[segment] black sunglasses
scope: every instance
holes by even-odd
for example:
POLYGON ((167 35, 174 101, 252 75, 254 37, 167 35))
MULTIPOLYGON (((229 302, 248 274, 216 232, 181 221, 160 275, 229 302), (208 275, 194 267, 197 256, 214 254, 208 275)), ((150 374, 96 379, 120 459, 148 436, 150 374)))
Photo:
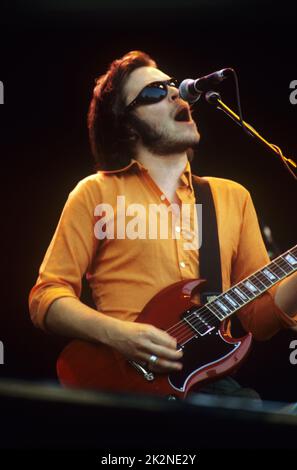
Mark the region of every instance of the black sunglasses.
POLYGON ((126 107, 126 111, 130 110, 134 107, 138 105, 154 104, 161 101, 167 96, 168 92, 168 86, 171 86, 177 88, 179 87, 179 82, 176 78, 171 78, 164 81, 156 81, 149 84, 144 87, 133 101, 126 107))

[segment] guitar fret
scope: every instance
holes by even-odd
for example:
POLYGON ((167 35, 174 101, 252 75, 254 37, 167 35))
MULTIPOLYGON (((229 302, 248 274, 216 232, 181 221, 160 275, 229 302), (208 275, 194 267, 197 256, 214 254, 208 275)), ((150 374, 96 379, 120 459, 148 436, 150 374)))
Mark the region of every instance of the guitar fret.
POLYGON ((222 298, 220 297, 214 301, 217 306, 222 310, 224 314, 230 314, 232 310, 231 310, 230 306, 228 306, 224 303, 222 298))
POLYGON ((297 256, 296 258, 291 254, 290 253, 288 254, 284 257, 287 262, 293 267, 297 265, 297 256))
POLYGON ((217 308, 214 304, 214 301, 211 302, 207 304, 207 308, 220 320, 223 320, 225 317, 217 308))
POLYGON ((216 305, 213 301, 212 306, 214 309, 217 315, 221 320, 225 319, 226 315, 226 313, 217 305, 216 305))
POLYGON ((262 271, 263 273, 267 278, 268 279, 270 280, 272 284, 276 282, 279 278, 276 274, 273 273, 270 269, 266 268, 262 271))
POLYGON ((271 285, 271 282, 270 281, 268 282, 267 278, 264 276, 262 271, 258 271, 257 274, 257 278, 259 282, 263 285, 265 289, 271 285))
POLYGON ((270 266, 270 270, 279 278, 277 279, 282 279, 286 273, 276 262, 272 262, 270 266))
POLYGON ((256 295, 258 292, 258 290, 254 283, 249 280, 245 281, 244 280, 243 284, 247 290, 251 292, 252 295, 256 295))
POLYGON ((241 290, 238 285, 234 288, 234 290, 236 293, 243 301, 245 304, 249 299, 249 297, 243 292, 241 290))
POLYGON ((264 274, 263 270, 261 270, 258 275, 258 276, 261 280, 261 281, 265 286, 266 288, 270 287, 273 283, 273 282, 268 276, 264 274))
POLYGON ((290 273, 292 271, 292 267, 290 263, 284 258, 281 258, 282 262, 282 263, 281 267, 287 272, 285 273, 290 273))
POLYGON ((236 293, 234 289, 235 288, 231 288, 231 290, 227 292, 229 293, 227 294, 231 295, 232 293, 232 297, 241 307, 245 303, 243 299, 237 294, 236 293))
POLYGON ((236 309, 239 305, 240 304, 236 301, 234 299, 231 295, 231 293, 227 294, 224 294, 223 297, 226 303, 227 301, 232 307, 236 309))
MULTIPOLYGON (((255 273, 254 275, 253 275, 249 278, 256 287, 260 292, 263 291, 263 284, 259 278, 255 273)), ((265 288, 266 288, 265 284, 264 287, 265 288)))
MULTIPOLYGON (((269 264, 232 287, 231 288, 203 306, 203 310, 196 318, 205 328, 209 328, 211 324, 218 320, 221 321, 230 316, 236 311, 253 300, 279 281, 292 272, 296 271, 297 267, 297 245, 293 248, 269 263, 269 264)), ((194 328, 198 329, 197 327, 193 326, 194 328)))
POLYGON ((228 296, 228 293, 224 294, 221 295, 220 299, 225 306, 233 313, 239 306, 239 305, 235 303, 235 302, 232 298, 228 296))
POLYGON ((245 294, 248 298, 249 299, 253 299, 255 296, 253 292, 244 284, 249 282, 248 281, 248 280, 245 281, 240 283, 240 288, 243 293, 245 293, 245 294))

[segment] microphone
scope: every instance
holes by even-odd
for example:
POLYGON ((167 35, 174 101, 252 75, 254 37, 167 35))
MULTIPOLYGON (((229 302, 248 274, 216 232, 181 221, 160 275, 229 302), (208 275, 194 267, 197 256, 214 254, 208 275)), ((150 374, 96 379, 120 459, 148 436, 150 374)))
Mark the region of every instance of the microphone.
POLYGON ((181 98, 186 101, 190 103, 194 103, 200 98, 201 94, 212 89, 213 87, 217 85, 225 79, 229 77, 234 71, 232 68, 226 68, 202 77, 195 80, 191 79, 186 79, 182 81, 179 87, 179 93, 181 98))

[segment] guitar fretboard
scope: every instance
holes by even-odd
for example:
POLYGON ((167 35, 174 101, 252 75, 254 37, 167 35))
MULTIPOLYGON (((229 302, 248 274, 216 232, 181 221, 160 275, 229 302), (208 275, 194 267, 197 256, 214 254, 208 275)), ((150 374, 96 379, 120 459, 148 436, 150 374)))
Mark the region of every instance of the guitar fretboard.
POLYGON ((190 310, 190 315, 186 317, 186 321, 193 329, 201 335, 204 335, 220 322, 224 320, 233 314, 241 308, 258 297, 271 287, 297 270, 297 244, 294 247, 276 258, 270 263, 248 277, 244 279, 223 293, 218 296, 213 300, 207 303, 203 307, 195 308, 190 310))

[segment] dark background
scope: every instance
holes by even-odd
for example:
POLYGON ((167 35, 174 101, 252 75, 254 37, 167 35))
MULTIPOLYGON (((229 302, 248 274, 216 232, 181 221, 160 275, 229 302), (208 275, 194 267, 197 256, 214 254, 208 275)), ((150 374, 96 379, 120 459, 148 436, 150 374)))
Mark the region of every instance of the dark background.
MULTIPOLYGON (((33 380, 55 380, 55 359, 65 341, 45 334, 34 328, 29 318, 27 302, 28 293, 35 282, 40 264, 52 236, 67 195, 78 181, 93 171, 93 163, 88 144, 86 117, 95 77, 103 73, 112 60, 133 49, 140 49, 150 54, 164 71, 181 79, 188 77, 195 78, 227 66, 234 67, 238 71, 244 118, 270 141, 280 146, 285 155, 297 160, 296 130, 297 107, 289 103, 289 82, 297 79, 296 60, 296 4, 246 1, 153 1, 140 4, 133 2, 96 2, 91 0, 82 2, 35 1, 10 3, 10 9, 1 8, 0 21, 0 78, 5 88, 5 104, 0 107, 0 144, 2 184, 2 260, 2 295, 0 325, 0 337, 5 347, 5 365, 0 365, 0 376, 33 380)), ((260 219, 270 226, 276 243, 282 252, 296 243, 296 184, 277 157, 246 137, 238 126, 201 100, 194 113, 203 138, 192 166, 195 173, 233 179, 250 189, 260 219)), ((293 331, 283 331, 268 342, 255 344, 253 351, 238 376, 242 383, 256 388, 265 399, 297 401, 296 367, 289 363, 289 342, 297 336, 293 331)), ((220 86, 223 100, 234 108, 234 85, 231 79, 220 86)))

